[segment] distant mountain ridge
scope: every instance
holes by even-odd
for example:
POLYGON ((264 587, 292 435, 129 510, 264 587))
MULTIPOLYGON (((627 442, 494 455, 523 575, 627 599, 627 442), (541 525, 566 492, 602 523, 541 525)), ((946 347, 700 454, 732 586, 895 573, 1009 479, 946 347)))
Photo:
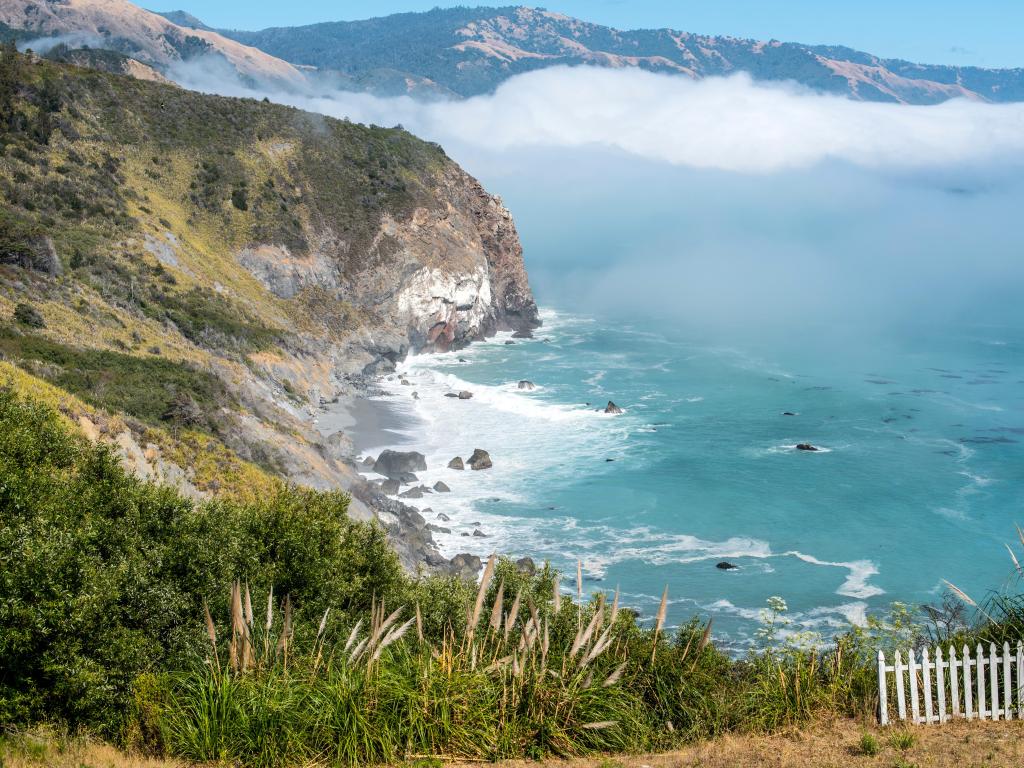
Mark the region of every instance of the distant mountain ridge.
POLYGON ((212 55, 219 57, 245 79, 254 82, 283 86, 300 85, 305 77, 295 66, 257 49, 227 38, 205 27, 182 27, 162 16, 142 9, 125 0, 0 0, 0 32, 24 41, 39 38, 67 39, 70 44, 110 50, 126 55, 163 73, 176 64, 199 57, 212 55))
POLYGON ((620 68, 631 67, 698 78, 748 71, 755 79, 771 81, 791 80, 822 91, 843 94, 859 100, 929 105, 958 97, 1000 102, 1024 100, 1024 69, 995 70, 973 67, 920 64, 878 57, 842 46, 819 46, 693 34, 667 29, 622 31, 540 9, 513 6, 498 8, 449 8, 348 22, 330 22, 297 27, 270 28, 259 31, 220 30, 221 34, 295 64, 337 71, 353 81, 364 81, 370 91, 381 77, 394 89, 405 83, 413 94, 426 91, 465 97, 491 92, 503 81, 517 74, 556 65, 591 65, 620 68))

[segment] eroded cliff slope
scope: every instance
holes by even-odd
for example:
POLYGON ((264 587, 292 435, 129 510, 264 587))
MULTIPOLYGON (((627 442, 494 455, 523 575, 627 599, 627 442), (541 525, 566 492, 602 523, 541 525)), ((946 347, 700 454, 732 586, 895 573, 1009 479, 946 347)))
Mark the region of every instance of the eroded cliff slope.
POLYGON ((7 54, 0 73, 0 100, 10 106, 0 130, 0 356, 34 376, 121 420, 129 435, 110 434, 131 458, 152 468, 173 463, 198 494, 222 491, 229 476, 201 458, 216 451, 267 474, 320 487, 354 487, 369 506, 380 500, 353 473, 344 439, 324 440, 314 426, 316 409, 413 350, 449 349, 504 329, 527 332, 539 323, 509 211, 440 150, 398 128, 365 127, 263 102, 200 95, 175 87, 7 54))

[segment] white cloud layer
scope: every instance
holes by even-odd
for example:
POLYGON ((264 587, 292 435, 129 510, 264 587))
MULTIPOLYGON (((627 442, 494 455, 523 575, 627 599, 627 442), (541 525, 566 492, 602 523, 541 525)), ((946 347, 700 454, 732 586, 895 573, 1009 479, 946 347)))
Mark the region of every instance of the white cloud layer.
MULTIPOLYGON (((514 77, 492 94, 466 100, 423 103, 407 97, 387 98, 337 91, 324 95, 270 94, 273 99, 325 114, 385 125, 400 123, 417 134, 444 144, 492 149, 605 147, 674 165, 754 173, 809 167, 832 159, 870 168, 918 169, 988 163, 1007 157, 1024 157, 1024 104, 995 105, 956 99, 933 107, 858 102, 788 84, 755 83, 746 74, 697 81, 636 70, 556 67, 514 77)), ((179 70, 180 82, 197 89, 245 94, 243 87, 212 77, 209 67, 179 70)))

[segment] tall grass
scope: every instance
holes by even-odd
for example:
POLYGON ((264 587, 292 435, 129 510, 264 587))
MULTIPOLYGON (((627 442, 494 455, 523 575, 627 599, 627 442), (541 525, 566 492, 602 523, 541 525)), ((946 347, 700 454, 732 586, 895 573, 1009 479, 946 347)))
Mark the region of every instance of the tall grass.
POLYGON ((711 625, 696 620, 669 634, 665 626, 667 590, 652 627, 641 626, 636 615, 600 593, 585 602, 578 582, 575 600, 557 590, 557 577, 548 570, 531 579, 491 556, 476 594, 465 601, 465 622, 451 622, 440 631, 424 631, 423 605, 391 606, 374 596, 367 615, 293 625, 287 596, 278 607, 270 596, 265 617, 254 619, 248 588, 237 583, 231 587, 230 615, 219 638, 212 617, 205 628, 210 641, 207 657, 188 672, 165 676, 157 705, 163 738, 170 753, 199 762, 220 761, 261 768, 306 762, 337 764, 388 763, 428 756, 455 759, 535 758, 658 749, 732 730, 769 731, 828 714, 861 714, 871 709, 875 635, 854 633, 823 650, 809 638, 786 632, 785 605, 775 598, 765 615, 763 649, 738 662, 722 654, 711 641, 711 625))

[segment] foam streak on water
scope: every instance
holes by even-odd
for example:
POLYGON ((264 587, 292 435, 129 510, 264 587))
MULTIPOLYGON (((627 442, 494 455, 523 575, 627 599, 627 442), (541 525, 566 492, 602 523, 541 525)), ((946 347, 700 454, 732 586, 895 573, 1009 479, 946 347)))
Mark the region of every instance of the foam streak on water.
POLYGON ((621 590, 643 616, 652 614, 666 582, 672 597, 670 620, 680 622, 695 614, 714 615, 720 634, 740 647, 751 640, 767 596, 782 595, 793 610, 794 626, 834 633, 897 600, 915 603, 934 599, 934 584, 942 578, 983 591, 1006 575, 994 561, 1024 497, 1019 427, 1024 424, 1024 367, 1020 343, 993 345, 978 337, 934 349, 901 350, 872 361, 869 372, 792 356, 773 361, 763 349, 755 353, 667 338, 645 327, 607 327, 593 320, 546 311, 536 339, 514 341, 506 334, 457 352, 409 358, 384 385, 388 401, 408 417, 407 445, 427 455, 426 485, 443 480, 453 491, 416 500, 428 521, 451 530, 434 534, 445 554, 498 552, 549 560, 569 574, 581 558, 589 589, 621 590), (484 471, 447 469, 452 456, 468 457, 476 447, 490 451, 494 467, 484 471), (953 369, 994 369, 983 392, 937 373, 953 369), (626 410, 614 417, 600 411, 610 399, 626 410), (474 394, 468 401, 444 396, 464 389, 474 394), (740 568, 727 572, 714 567, 724 559, 740 568), (796 451, 800 442, 812 442, 819 452, 796 451), (517 387, 524 378, 537 384, 532 391, 517 387))

